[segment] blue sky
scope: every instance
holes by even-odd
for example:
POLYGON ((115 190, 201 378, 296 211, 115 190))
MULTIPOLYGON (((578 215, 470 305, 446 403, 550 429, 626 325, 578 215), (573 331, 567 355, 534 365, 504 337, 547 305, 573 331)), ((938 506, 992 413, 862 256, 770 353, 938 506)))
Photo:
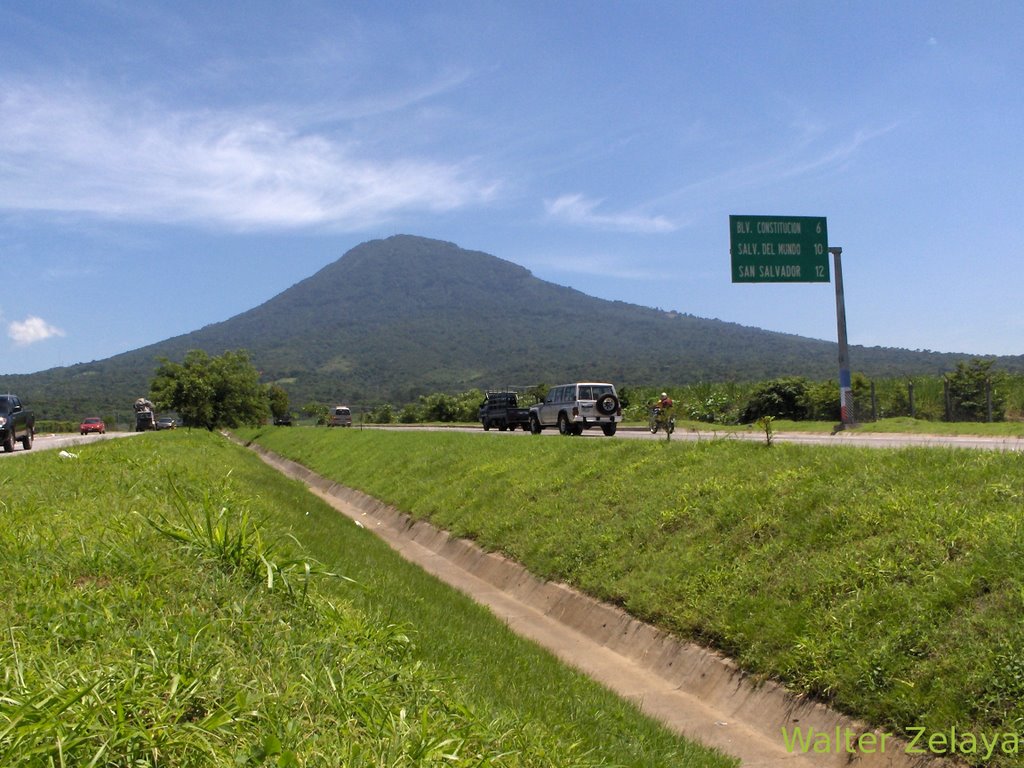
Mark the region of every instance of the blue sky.
POLYGON ((69 2, 0 0, 0 373, 23 373, 104 358, 217 322, 264 302, 367 240, 402 233, 443 239, 523 265, 539 277, 598 296, 835 341, 835 298, 832 284, 732 284, 729 269, 729 214, 826 216, 831 246, 842 246, 849 341, 858 344, 990 354, 1024 354, 1018 229, 1024 214, 1024 3, 1014 2, 338 2, 69 2))

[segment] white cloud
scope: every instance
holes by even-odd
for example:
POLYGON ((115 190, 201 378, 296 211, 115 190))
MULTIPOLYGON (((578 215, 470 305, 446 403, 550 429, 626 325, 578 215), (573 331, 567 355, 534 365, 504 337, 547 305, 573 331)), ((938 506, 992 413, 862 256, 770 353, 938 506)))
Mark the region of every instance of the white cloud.
POLYGON ((591 253, 580 255, 573 253, 564 252, 560 253, 525 255, 519 257, 519 262, 536 273, 575 275, 621 280, 640 281, 664 278, 664 274, 656 265, 644 263, 634 258, 611 254, 591 253))
POLYGON ((50 324, 36 316, 29 316, 23 322, 13 321, 8 326, 8 336, 19 346, 26 346, 55 336, 64 337, 64 331, 50 324))
POLYGON ((734 167, 717 174, 692 181, 682 187, 649 201, 648 205, 680 205, 686 201, 731 200, 738 192, 759 188, 770 188, 780 183, 825 171, 841 171, 853 161, 864 146, 901 128, 903 121, 893 121, 880 127, 858 128, 838 139, 827 141, 828 127, 805 121, 794 124, 795 134, 793 141, 782 151, 763 151, 755 163, 734 167))
POLYGON ((416 158, 378 159, 367 149, 322 133, 307 133, 299 118, 268 118, 247 112, 169 111, 152 104, 102 99, 81 88, 34 87, 0 82, 0 207, 85 213, 140 220, 213 222, 237 229, 289 228, 311 225, 329 225, 351 230, 373 225, 406 210, 448 211, 492 199, 498 184, 477 178, 468 164, 416 158))
POLYGON ((670 232, 679 228, 663 216, 651 216, 633 212, 613 214, 600 213, 596 210, 603 201, 587 199, 581 194, 560 195, 556 200, 545 200, 546 211, 549 217, 574 225, 606 230, 640 233, 653 233, 670 232))

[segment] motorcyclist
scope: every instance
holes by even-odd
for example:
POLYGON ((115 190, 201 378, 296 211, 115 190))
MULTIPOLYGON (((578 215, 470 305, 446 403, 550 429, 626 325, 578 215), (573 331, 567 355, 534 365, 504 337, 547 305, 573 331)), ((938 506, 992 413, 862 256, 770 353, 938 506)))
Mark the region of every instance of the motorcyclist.
POLYGON ((665 427, 670 435, 675 425, 674 421, 673 407, 674 403, 672 399, 666 392, 662 392, 659 398, 650 406, 649 423, 650 430, 652 434, 656 433, 661 427, 665 427))

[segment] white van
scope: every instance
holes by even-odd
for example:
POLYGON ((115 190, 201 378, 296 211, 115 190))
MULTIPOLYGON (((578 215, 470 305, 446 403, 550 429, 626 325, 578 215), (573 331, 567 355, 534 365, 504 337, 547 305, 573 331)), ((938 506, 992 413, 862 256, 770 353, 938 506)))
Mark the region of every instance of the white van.
POLYGON ((332 427, 350 427, 352 423, 351 411, 349 407, 340 405, 333 407, 327 426, 332 427))

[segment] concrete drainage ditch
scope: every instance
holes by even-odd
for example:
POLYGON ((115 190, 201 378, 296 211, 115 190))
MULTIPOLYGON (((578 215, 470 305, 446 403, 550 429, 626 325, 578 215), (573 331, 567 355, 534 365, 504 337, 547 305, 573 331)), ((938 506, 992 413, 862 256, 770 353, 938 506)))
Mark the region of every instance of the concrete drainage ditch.
POLYGON ((703 647, 682 641, 567 586, 538 579, 520 565, 411 517, 373 498, 322 477, 303 466, 252 443, 249 447, 273 468, 306 484, 309 489, 337 510, 379 536, 404 557, 487 607, 515 632, 533 640, 563 660, 628 699, 673 730, 739 758, 744 766, 840 767, 855 764, 860 768, 916 768, 958 765, 954 761, 909 752, 907 743, 791 692, 776 683, 754 680, 727 658, 703 647))

